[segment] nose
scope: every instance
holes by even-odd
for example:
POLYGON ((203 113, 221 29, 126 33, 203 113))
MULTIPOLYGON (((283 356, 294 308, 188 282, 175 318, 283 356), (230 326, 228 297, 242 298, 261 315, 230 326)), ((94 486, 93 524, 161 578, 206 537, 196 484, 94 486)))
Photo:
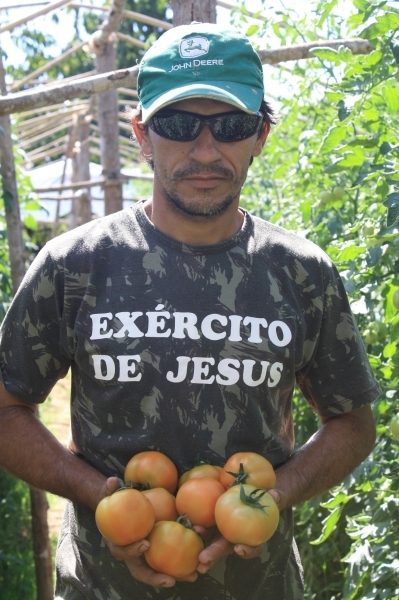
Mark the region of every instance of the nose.
POLYGON ((221 156, 219 146, 220 143, 214 138, 208 125, 205 125, 200 134, 196 139, 192 141, 192 146, 189 154, 191 158, 201 163, 206 164, 219 160, 221 156))

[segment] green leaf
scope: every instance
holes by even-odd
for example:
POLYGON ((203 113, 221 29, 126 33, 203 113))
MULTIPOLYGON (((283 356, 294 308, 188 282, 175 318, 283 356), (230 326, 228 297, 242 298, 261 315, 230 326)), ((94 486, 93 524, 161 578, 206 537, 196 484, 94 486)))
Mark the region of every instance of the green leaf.
POLYGON ((398 65, 399 65, 399 39, 393 39, 390 43, 390 47, 395 60, 398 65))
POLYGON ((341 262, 346 262, 352 260, 354 260, 365 252, 365 248, 364 247, 360 247, 357 245, 350 245, 343 249, 339 255, 337 259, 341 262))
POLYGON ((337 506, 323 522, 323 527, 321 535, 315 540, 310 541, 310 545, 319 545, 328 539, 328 538, 334 530, 336 525, 338 522, 343 509, 343 505, 341 504, 337 506))
POLYGON ((399 28, 399 14, 391 12, 385 14, 376 18, 376 22, 370 25, 363 29, 360 33, 360 37, 370 39, 374 39, 384 35, 399 28))
POLYGON ((36 219, 30 214, 29 214, 25 216, 23 220, 24 221, 24 225, 29 229, 36 231, 38 229, 38 225, 36 219))
POLYGON ((368 267, 373 267, 377 265, 380 260, 382 256, 382 251, 381 247, 377 245, 369 248, 366 253, 366 262, 368 267))
POLYGON ((330 48, 321 47, 318 47, 310 49, 310 53, 319 58, 323 60, 328 60, 333 62, 336 64, 340 63, 342 59, 341 59, 337 50, 330 48))
POLYGON ((246 32, 246 36, 249 37, 255 34, 259 31, 259 25, 253 24, 248 28, 246 32))
POLYGON ((344 505, 352 498, 356 497, 356 494, 352 495, 347 495, 347 494, 343 492, 339 492, 337 495, 328 501, 324 503, 320 503, 321 508, 336 508, 337 506, 344 505))
POLYGON ((385 346, 383 352, 383 356, 386 358, 390 358, 395 355, 395 354, 398 350, 397 345, 398 344, 394 341, 385 346))
POLYGON ((396 113, 399 109, 399 86, 394 82, 387 82, 382 88, 382 94, 387 105, 390 110, 396 113))
POLYGON ((302 218, 305 224, 306 224, 310 221, 313 203, 312 201, 308 200, 303 202, 302 201, 301 206, 302 218))
POLYGON ((326 136, 323 138, 321 146, 319 152, 324 153, 330 152, 346 137, 346 128, 339 126, 332 126, 329 130, 326 136))
POLYGON ((379 149, 381 154, 384 155, 391 153, 392 147, 389 142, 383 142, 380 147, 379 149))

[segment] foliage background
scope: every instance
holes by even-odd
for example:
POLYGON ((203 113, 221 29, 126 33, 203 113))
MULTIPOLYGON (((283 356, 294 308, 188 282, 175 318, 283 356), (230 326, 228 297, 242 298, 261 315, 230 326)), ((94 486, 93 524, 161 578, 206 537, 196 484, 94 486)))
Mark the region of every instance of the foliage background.
MULTIPOLYGON (((373 407, 379 434, 374 452, 343 484, 321 497, 307 502, 296 509, 296 535, 305 570, 307 600, 399 600, 399 482, 395 475, 398 459, 398 444, 389 433, 388 423, 399 407, 399 316, 392 299, 399 286, 399 145, 398 141, 399 109, 399 6, 377 0, 325 1, 311 0, 306 17, 302 17, 282 2, 282 11, 268 11, 269 19, 262 23, 251 19, 243 8, 233 12, 232 22, 244 31, 258 47, 275 47, 317 40, 361 37, 369 39, 375 49, 369 55, 353 56, 349 50, 314 50, 314 60, 293 62, 266 70, 266 94, 279 110, 281 120, 270 136, 263 155, 253 163, 242 196, 245 207, 255 214, 308 238, 323 248, 339 268, 372 364, 383 392, 373 407)), ((297 446, 303 444, 318 427, 318 420, 301 396, 296 393, 293 408, 297 446)), ((3 217, 0 221, 0 297, 4 314, 10 294, 3 217)), ((0 585, 6 563, 9 569, 18 563, 18 549, 0 549, 0 585)), ((32 37, 35 50, 30 53, 30 68, 36 68, 45 57, 46 40, 32 37)), ((64 76, 93 68, 85 55, 62 66, 64 76)), ((141 11, 161 18, 165 15, 166 2, 139 2, 141 11)), ((135 57, 118 47, 120 66, 130 65, 135 57)), ((21 520, 16 530, 24 535, 26 502, 21 499, 21 520)), ((160 34, 149 29, 127 32, 144 38, 160 34)), ((0 512, 4 507, 4 485, 0 479, 0 512)), ((89 31, 97 25, 89 20, 86 25, 89 31)), ((138 11, 138 3, 131 0, 131 8, 138 11)), ((30 571, 29 551, 24 563, 30 571)), ((29 198, 29 192, 20 195, 29 198)))
MULTIPOLYGON (((399 11, 384 2, 353 0, 352 6, 334 1, 313 3, 314 13, 299 20, 294 10, 286 9, 260 28, 250 24, 246 32, 257 37, 263 33, 266 42, 271 28, 282 45, 297 44, 312 40, 362 37, 370 40, 375 50, 364 56, 355 56, 342 47, 338 52, 326 49, 313 51, 317 59, 287 64, 273 75, 280 85, 271 89, 293 89, 292 98, 279 94, 273 97, 280 113, 280 122, 269 139, 262 157, 254 162, 243 194, 247 208, 280 226, 294 230, 322 247, 338 266, 370 358, 383 392, 373 408, 378 428, 377 444, 372 455, 340 486, 323 497, 305 503, 296 509, 296 535, 304 566, 307 599, 339 600, 393 600, 399 598, 399 515, 398 478, 389 476, 397 467, 398 445, 386 426, 399 409, 399 315, 392 301, 394 292, 399 288, 399 182, 398 159, 399 92, 398 77, 399 53, 399 11)), ((298 393, 293 406, 297 446, 306 441, 318 425, 318 420, 298 393)), ((247 20, 242 12, 235 19, 243 25, 247 20)))

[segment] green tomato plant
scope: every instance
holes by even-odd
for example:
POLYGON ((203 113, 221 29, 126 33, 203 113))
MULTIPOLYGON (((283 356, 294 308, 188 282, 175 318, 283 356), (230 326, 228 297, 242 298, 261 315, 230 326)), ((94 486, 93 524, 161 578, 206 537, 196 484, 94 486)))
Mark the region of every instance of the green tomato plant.
MULTIPOLYGON (((313 49, 314 59, 290 64, 289 69, 274 70, 270 76, 277 80, 266 88, 266 96, 278 107, 280 118, 268 139, 262 155, 253 162, 242 196, 251 212, 313 241, 327 253, 338 267, 382 394, 372 405, 377 425, 377 441, 373 454, 346 480, 321 498, 311 500, 296 508, 296 535, 304 567, 307 600, 391 600, 399 598, 399 489, 398 478, 392 475, 398 465, 399 445, 387 426, 399 410, 399 147, 397 140, 399 125, 399 12, 391 3, 354 0, 350 3, 333 0, 327 2, 311 2, 313 13, 303 16, 288 8, 275 13, 256 34, 266 37, 271 30, 284 46, 322 39, 340 39, 362 37, 370 42, 372 51, 364 55, 353 55, 347 47, 313 49)), ((305 442, 318 426, 318 419, 297 393, 294 399, 294 420, 297 446, 305 442)), ((242 12, 236 22, 245 25, 247 17, 242 12)))

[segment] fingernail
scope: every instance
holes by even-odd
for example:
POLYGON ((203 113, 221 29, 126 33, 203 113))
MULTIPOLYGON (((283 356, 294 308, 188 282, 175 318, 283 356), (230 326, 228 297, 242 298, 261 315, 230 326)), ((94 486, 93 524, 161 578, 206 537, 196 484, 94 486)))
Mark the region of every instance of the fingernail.
POLYGON ((244 557, 245 555, 245 553, 243 549, 238 549, 237 551, 236 549, 236 554, 240 556, 240 557, 244 557))
POLYGON ((171 587, 174 585, 173 583, 169 581, 166 581, 161 584, 161 587, 166 587, 164 588, 171 587))

